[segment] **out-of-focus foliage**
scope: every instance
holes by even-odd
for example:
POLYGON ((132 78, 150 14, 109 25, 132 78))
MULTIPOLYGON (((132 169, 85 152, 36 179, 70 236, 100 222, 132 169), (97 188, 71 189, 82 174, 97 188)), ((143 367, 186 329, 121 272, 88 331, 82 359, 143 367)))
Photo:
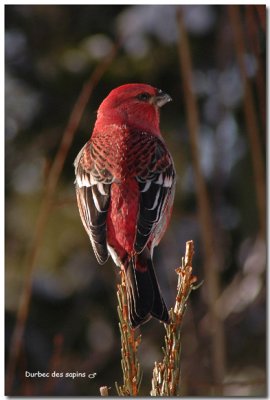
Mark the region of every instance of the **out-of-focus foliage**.
MULTIPOLYGON (((49 167, 55 154, 71 111, 83 84, 95 67, 110 51, 115 41, 120 37, 122 45, 111 67, 95 90, 67 158, 34 274, 31 304, 14 386, 14 395, 97 395, 101 385, 112 386, 111 394, 115 394, 114 383, 121 376, 120 347, 116 307, 116 290, 117 272, 111 260, 103 267, 98 266, 80 221, 75 201, 73 159, 90 136, 98 106, 112 88, 128 82, 145 82, 162 89, 171 95, 174 101, 161 110, 162 132, 174 159, 177 172, 177 189, 173 215, 169 230, 155 254, 154 260, 163 292, 169 306, 173 305, 177 279, 174 269, 179 265, 187 240, 193 239, 195 243, 194 273, 204 280, 202 244, 197 214, 197 203, 177 50, 178 32, 176 20, 176 6, 154 5, 91 5, 87 6, 49 5, 6 5, 5 10, 5 39, 6 205, 6 354, 7 358, 25 273, 23 261, 31 240, 49 167), (24 370, 30 371, 97 372, 96 378, 24 379, 24 370)), ((189 35, 193 62, 193 88, 197 98, 200 114, 200 142, 201 164, 208 190, 220 260, 218 267, 221 279, 221 308, 226 340, 226 373, 223 390, 225 395, 265 395, 266 357, 265 272, 266 256, 265 243, 258 235, 258 217, 249 143, 243 111, 244 90, 232 42, 232 31, 226 6, 193 5, 183 7, 185 25, 189 35)), ((205 287, 191 294, 191 302, 184 325, 182 347, 182 395, 211 395, 212 371, 208 320, 205 287)), ((240 6, 247 46, 246 69, 253 88, 262 144, 265 148, 265 99, 256 89, 258 74, 265 74, 265 33, 260 24, 257 10, 252 10, 258 25, 250 26, 246 6, 240 6)), ((144 373, 141 395, 149 395, 151 374, 154 362, 162 359, 161 345, 164 332, 163 326, 154 320, 141 327, 143 338, 139 355, 144 373)))

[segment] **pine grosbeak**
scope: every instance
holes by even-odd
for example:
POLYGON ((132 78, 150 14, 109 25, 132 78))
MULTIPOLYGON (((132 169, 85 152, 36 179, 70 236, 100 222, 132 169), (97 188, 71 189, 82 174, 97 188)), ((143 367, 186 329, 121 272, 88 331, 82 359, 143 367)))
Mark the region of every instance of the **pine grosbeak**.
POLYGON ((154 247, 158 245, 167 227, 171 213, 175 188, 175 172, 172 159, 161 135, 159 125, 159 108, 171 100, 170 96, 149 85, 143 84, 126 84, 111 91, 99 107, 92 136, 79 153, 74 163, 76 178, 75 182, 78 206, 82 222, 90 238, 95 255, 100 264, 105 264, 110 254, 116 265, 125 270, 130 325, 134 328, 146 321, 152 316, 164 322, 169 322, 168 311, 161 294, 154 270, 152 260, 154 247))

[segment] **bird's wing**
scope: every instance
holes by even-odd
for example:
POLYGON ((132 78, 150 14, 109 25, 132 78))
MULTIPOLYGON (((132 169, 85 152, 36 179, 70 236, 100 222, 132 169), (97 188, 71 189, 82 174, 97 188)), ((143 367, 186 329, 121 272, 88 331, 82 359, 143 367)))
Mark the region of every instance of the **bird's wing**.
POLYGON ((104 264, 107 260, 109 256, 107 248, 106 237, 106 220, 110 199, 110 190, 113 177, 109 171, 102 164, 102 158, 99 157, 96 150, 91 142, 87 142, 78 155, 74 162, 76 179, 75 180, 78 207, 83 224, 90 238, 94 252, 99 263, 104 264))
POLYGON ((134 249, 137 253, 141 253, 150 240, 155 243, 154 245, 158 244, 166 228, 166 220, 169 216, 173 200, 175 183, 175 172, 172 159, 168 151, 162 141, 157 138, 155 138, 148 143, 147 150, 147 158, 148 160, 146 168, 136 178, 138 182, 140 191, 140 203, 137 224, 137 230, 134 249), (154 238, 151 236, 156 234, 160 237, 154 238), (161 230, 161 224, 163 228, 161 230))

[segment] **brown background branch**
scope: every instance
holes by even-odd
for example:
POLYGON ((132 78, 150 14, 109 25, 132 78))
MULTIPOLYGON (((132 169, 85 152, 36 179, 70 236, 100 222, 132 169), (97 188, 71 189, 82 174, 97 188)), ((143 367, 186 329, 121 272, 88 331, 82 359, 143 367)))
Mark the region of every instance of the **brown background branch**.
MULTIPOLYGON (((205 284, 207 288, 209 312, 210 317, 209 332, 211 336, 212 346, 212 372, 216 383, 219 388, 223 380, 225 371, 225 344, 223 323, 218 314, 216 308, 216 302, 219 296, 220 291, 220 287, 218 269, 218 258, 216 253, 212 219, 206 186, 203 177, 200 163, 199 144, 199 129, 200 129, 198 112, 195 97, 192 91, 192 65, 188 40, 181 10, 179 9, 177 16, 179 31, 178 49, 179 53, 180 71, 182 78, 184 93, 184 97, 186 105, 187 119, 195 180, 196 190, 198 201, 198 211, 201 230, 201 234, 204 250, 204 264, 205 284)), ((222 394, 221 388, 214 394, 222 394)))
POLYGON ((18 308, 16 322, 14 330, 11 339, 9 358, 7 367, 6 388, 6 394, 11 395, 12 388, 17 361, 20 353, 27 316, 28 316, 32 287, 33 272, 36 265, 50 212, 53 202, 54 195, 66 158, 86 107, 94 89, 112 62, 118 49, 118 45, 115 45, 108 57, 96 67, 89 79, 84 85, 70 115, 69 120, 48 175, 44 190, 44 193, 31 243, 27 252, 24 264, 26 267, 24 284, 18 308))
POLYGON ((259 218, 259 224, 260 234, 265 238, 266 230, 266 203, 265 170, 258 126, 253 95, 250 82, 247 77, 244 57, 246 53, 244 38, 239 6, 235 5, 228 6, 228 11, 232 26, 234 43, 236 54, 238 64, 243 83, 244 91, 244 104, 243 102, 246 124, 246 128, 250 144, 251 155, 253 168, 255 188, 256 194, 259 218))

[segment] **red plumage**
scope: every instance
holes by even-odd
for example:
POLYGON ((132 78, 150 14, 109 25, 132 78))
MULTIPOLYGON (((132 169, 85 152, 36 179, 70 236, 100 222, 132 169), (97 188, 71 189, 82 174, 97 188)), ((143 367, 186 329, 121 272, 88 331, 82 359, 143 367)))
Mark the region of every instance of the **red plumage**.
POLYGON ((157 282, 152 262, 153 249, 160 241, 167 227, 170 218, 174 195, 175 181, 175 172, 172 159, 161 136, 159 126, 159 108, 171 99, 168 95, 149 85, 141 84, 127 84, 114 89, 100 105, 92 137, 82 149, 75 160, 76 188, 78 206, 83 224, 89 236, 98 262, 103 265, 111 254, 115 263, 125 271, 128 299, 130 323, 134 328, 149 319, 151 315, 167 323, 169 316, 157 282))

